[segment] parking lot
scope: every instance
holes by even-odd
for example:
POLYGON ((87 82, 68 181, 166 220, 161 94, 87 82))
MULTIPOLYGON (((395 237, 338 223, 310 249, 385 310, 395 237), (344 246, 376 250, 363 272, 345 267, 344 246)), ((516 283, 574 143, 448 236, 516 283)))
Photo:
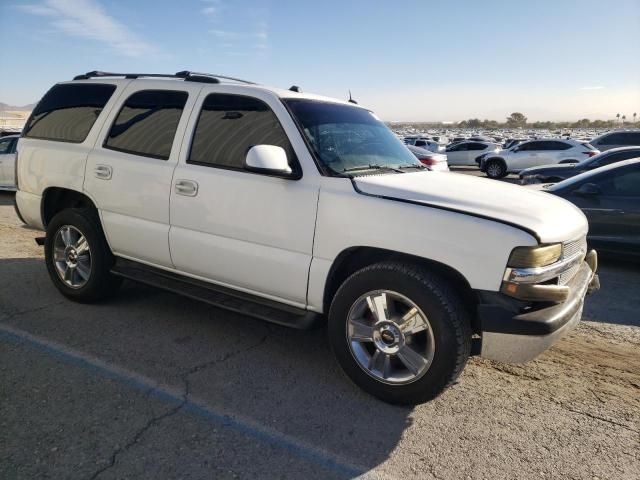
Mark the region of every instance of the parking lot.
POLYGON ((391 407, 361 392, 342 375, 329 350, 324 330, 296 331, 254 320, 165 292, 126 282, 117 298, 100 305, 75 304, 61 297, 48 279, 40 248, 32 240, 40 234, 22 227, 12 208, 13 194, 0 192, 0 478, 119 478, 424 478, 447 479, 482 478, 639 478, 640 451, 640 266, 604 259, 601 264, 602 289, 587 300, 584 322, 570 335, 532 363, 514 366, 472 358, 457 384, 431 403, 412 408, 391 407))

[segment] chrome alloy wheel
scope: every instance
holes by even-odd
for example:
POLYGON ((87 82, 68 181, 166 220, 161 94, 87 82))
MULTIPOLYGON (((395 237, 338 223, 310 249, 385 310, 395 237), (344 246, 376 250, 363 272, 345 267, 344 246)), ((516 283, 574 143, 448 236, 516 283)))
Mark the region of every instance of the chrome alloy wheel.
POLYGON ((56 271, 60 279, 68 286, 75 289, 81 288, 86 284, 90 277, 91 271, 91 254, 88 242, 85 237, 76 227, 69 225, 64 225, 58 229, 54 237, 53 246, 53 258, 56 271))
POLYGON ((502 173, 502 168, 498 163, 494 162, 492 162, 487 168, 487 173, 492 177, 497 177, 501 175, 502 173))
POLYGON ((434 335, 430 324, 426 316, 415 303, 401 294, 386 290, 367 292, 355 301, 348 313, 347 339, 351 353, 359 365, 367 374, 382 382, 390 384, 406 384, 416 381, 427 372, 433 360, 435 349, 434 335))

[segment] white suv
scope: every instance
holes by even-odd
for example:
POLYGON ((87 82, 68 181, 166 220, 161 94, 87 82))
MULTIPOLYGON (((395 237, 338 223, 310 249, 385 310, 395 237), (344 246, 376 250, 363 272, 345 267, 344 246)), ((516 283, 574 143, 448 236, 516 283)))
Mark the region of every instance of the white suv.
POLYGON ((306 328, 326 321, 330 344, 342 368, 358 386, 390 403, 415 404, 432 398, 457 379, 471 353, 510 363, 532 359, 579 323, 585 293, 597 287, 596 254, 586 249, 587 221, 581 212, 568 202, 546 194, 466 176, 427 171, 381 121, 367 109, 347 102, 300 93, 298 89, 280 90, 215 76, 185 72, 167 76, 91 72, 54 86, 34 109, 18 145, 16 211, 28 225, 44 230, 45 262, 51 279, 62 294, 76 301, 94 301, 115 293, 123 277, 164 288, 228 309, 287 326, 306 328), (467 239, 482 238, 485 246, 479 255, 467 239))
POLYGON ((590 144, 571 139, 564 139, 554 138, 552 139, 537 139, 521 143, 508 149, 486 154, 477 159, 481 170, 490 178, 499 179, 510 173, 517 173, 527 168, 544 165, 553 164, 576 163, 601 153, 590 144))

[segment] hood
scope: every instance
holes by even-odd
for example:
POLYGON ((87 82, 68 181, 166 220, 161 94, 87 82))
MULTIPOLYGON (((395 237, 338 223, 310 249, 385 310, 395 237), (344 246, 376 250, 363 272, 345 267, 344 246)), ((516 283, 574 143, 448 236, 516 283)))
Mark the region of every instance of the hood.
POLYGON ((358 190, 362 193, 425 204, 450 209, 477 216, 490 218, 500 222, 517 226, 536 235, 542 243, 561 242, 575 239, 586 234, 588 226, 585 216, 579 209, 569 202, 544 192, 498 181, 454 173, 440 172, 416 172, 414 173, 374 175, 355 177, 353 180, 358 190))

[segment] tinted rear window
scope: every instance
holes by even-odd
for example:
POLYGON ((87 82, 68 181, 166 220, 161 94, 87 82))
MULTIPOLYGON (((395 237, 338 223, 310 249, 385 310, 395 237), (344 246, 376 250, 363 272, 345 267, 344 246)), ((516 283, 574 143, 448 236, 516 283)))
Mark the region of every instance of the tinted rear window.
POLYGON ((134 93, 127 99, 112 126, 104 146, 107 148, 133 154, 165 160, 169 157, 179 121, 188 97, 188 93, 181 91, 147 90, 134 93))
POLYGON ((116 85, 98 84, 65 84, 55 86, 48 91, 33 111, 23 131, 25 137, 77 143, 83 142, 106 104, 116 89, 116 85))

